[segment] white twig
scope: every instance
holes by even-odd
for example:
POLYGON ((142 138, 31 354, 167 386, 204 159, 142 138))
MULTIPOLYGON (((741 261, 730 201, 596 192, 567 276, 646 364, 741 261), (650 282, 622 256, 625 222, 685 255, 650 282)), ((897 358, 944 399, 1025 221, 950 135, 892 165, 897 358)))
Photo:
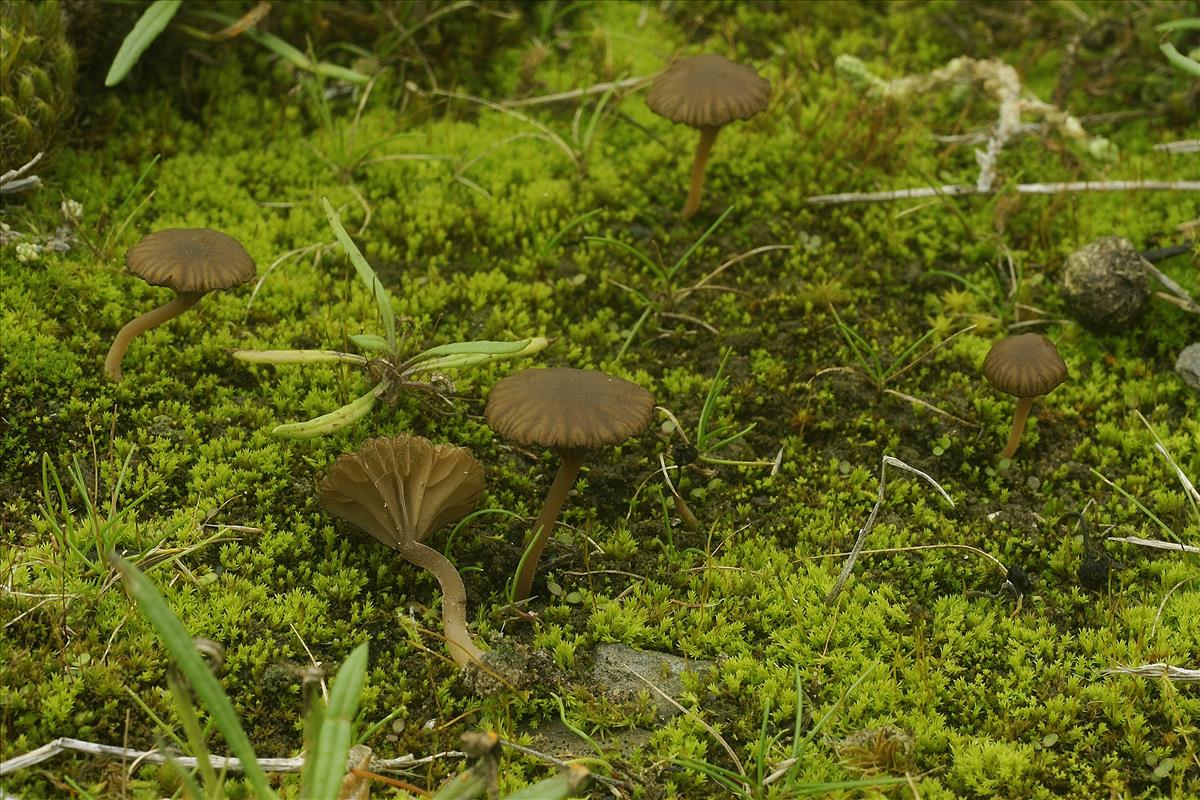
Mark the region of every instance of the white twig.
POLYGON ((1140 411, 1135 411, 1136 415, 1155 440, 1155 450, 1160 453, 1176 474, 1182 485, 1186 495, 1194 507, 1200 506, 1200 493, 1192 482, 1175 461, 1154 429, 1140 411))
POLYGON ((1128 537, 1108 537, 1106 541, 1123 543, 1155 549, 1165 550, 1179 552, 1195 553, 1200 554, 1200 547, 1180 543, 1130 536, 1128 537))
POLYGON ((900 460, 885 454, 882 461, 877 498, 868 518, 858 535, 833 589, 826 598, 826 605, 832 605, 839 595, 851 572, 861 552, 867 536, 873 527, 884 500, 886 481, 886 470, 888 466, 905 470, 922 478, 933 486, 949 504, 953 508, 954 504, 949 495, 936 480, 926 473, 911 466, 900 460))
MULTIPOLYGON (((1167 191, 1200 192, 1200 181, 1178 181, 1140 180, 1136 181, 1083 181, 1077 182, 1017 184, 1014 189, 1021 194, 1051 194, 1083 192, 1142 191, 1167 191)), ((913 199, 943 196, 961 196, 992 193, 971 185, 958 184, 935 187, 921 187, 877 192, 847 193, 811 196, 806 199, 808 203, 816 205, 861 202, 880 202, 903 199, 913 199)))
POLYGON ((1118 674, 1152 678, 1164 677, 1175 682, 1186 682, 1191 683, 1200 682, 1200 669, 1193 669, 1177 667, 1159 662, 1132 667, 1117 667, 1106 669, 1103 674, 1108 675, 1118 674))
POLYGON ((1191 140, 1184 140, 1169 142, 1153 145, 1152 149, 1156 151, 1160 151, 1177 154, 1182 153, 1193 153, 1200 152, 1200 139, 1195 139, 1191 140))
MULTIPOLYGON (((35 750, 0 763, 0 776, 43 762, 61 753, 70 751, 93 755, 154 764, 164 764, 172 760, 185 767, 196 767, 197 761, 194 757, 178 756, 160 750, 140 751, 134 749, 90 742, 62 736, 35 750)), ((405 769, 412 766, 430 763, 442 758, 463 757, 464 753, 456 751, 447 751, 416 759, 411 754, 392 759, 380 759, 371 761, 373 771, 405 769)), ((258 758, 258 765, 266 772, 300 772, 303 766, 304 758, 258 758)), ((209 760, 213 768, 219 770, 242 771, 242 763, 238 758, 210 755, 209 760)))
POLYGON ((1148 261, 1143 258, 1143 267, 1169 291, 1178 301, 1177 305, 1194 313, 1200 313, 1200 307, 1187 291, 1171 278, 1148 261))
POLYGON ((31 169, 37 166, 37 162, 41 162, 44 152, 37 152, 39 153, 16 169, 9 169, 4 175, 0 175, 0 192, 18 192, 21 188, 12 188, 21 179, 37 181, 37 175, 33 175, 25 179, 25 174, 31 169))
POLYGON ((574 99, 595 94, 601 94, 610 90, 618 90, 639 87, 650 80, 650 76, 638 76, 617 81, 597 83, 591 86, 542 96, 503 101, 500 105, 509 108, 546 104, 574 99))

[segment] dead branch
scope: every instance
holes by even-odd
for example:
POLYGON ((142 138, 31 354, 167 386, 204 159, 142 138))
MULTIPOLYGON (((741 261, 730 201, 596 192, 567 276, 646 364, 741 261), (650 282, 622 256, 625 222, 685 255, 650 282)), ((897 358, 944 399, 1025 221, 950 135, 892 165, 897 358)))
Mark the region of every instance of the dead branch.
MULTIPOLYGON (((1081 181, 1077 182, 1017 184, 1014 189, 1020 194, 1053 194, 1081 192, 1144 191, 1173 191, 1200 192, 1200 181, 1176 181, 1142 180, 1138 181, 1081 181)), ((981 191, 977 186, 959 184, 936 187, 924 187, 876 192, 850 193, 810 196, 805 201, 814 205, 860 202, 881 202, 902 199, 912 199, 945 196, 960 196, 992 193, 996 190, 981 191)))

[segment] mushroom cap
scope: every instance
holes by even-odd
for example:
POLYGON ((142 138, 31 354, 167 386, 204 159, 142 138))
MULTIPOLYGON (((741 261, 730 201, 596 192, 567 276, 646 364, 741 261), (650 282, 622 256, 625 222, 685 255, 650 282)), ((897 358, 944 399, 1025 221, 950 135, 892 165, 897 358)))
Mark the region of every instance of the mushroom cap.
POLYGON ((149 234, 127 251, 125 258, 128 271, 152 285, 169 287, 177 292, 200 293, 237 286, 255 278, 255 263, 240 242, 228 234, 205 228, 169 228, 149 234))
POLYGON ((649 424, 655 403, 653 396, 640 385, 598 371, 569 368, 528 368, 503 379, 491 391, 485 411, 488 424, 498 434, 521 445, 546 447, 561 450, 598 447, 617 444, 645 429, 649 424))
POLYGON ((656 78, 647 96, 647 104, 653 112, 670 120, 696 128, 719 127, 738 119, 745 120, 767 109, 771 89, 770 84, 751 67, 735 63, 717 54, 703 54, 677 61, 656 78))
POLYGON ((987 381, 996 389, 1019 398, 1035 397, 1047 394, 1064 381, 1068 374, 1066 365, 1052 341, 1040 333, 1027 333, 1006 338, 996 343, 988 353, 983 364, 983 373, 987 381))
POLYGON ((318 487, 319 502, 325 510, 348 521, 394 549, 402 549, 406 544, 423 541, 434 529, 467 515, 475 506, 484 488, 482 467, 467 449, 449 444, 435 445, 423 437, 402 435, 369 439, 355 452, 341 455, 318 487))

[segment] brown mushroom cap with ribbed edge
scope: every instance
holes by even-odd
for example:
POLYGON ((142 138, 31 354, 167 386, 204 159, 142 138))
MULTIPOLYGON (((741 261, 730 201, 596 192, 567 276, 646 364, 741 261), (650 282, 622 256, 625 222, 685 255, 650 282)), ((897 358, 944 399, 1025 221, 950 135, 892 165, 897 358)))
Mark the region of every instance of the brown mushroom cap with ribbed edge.
POLYGON ((733 121, 749 119, 767 108, 771 89, 770 84, 751 67, 735 63, 717 54, 703 54, 678 61, 657 77, 647 96, 647 104, 652 111, 674 122, 688 125, 695 128, 720 127, 733 121))
POLYGON ((569 368, 529 368, 516 373, 497 383, 490 394, 485 413, 489 426, 504 438, 525 446, 541 446, 560 450, 598 447, 617 444, 642 431, 649 425, 655 402, 650 392, 636 384, 598 371, 569 368))
POLYGON ((348 521, 389 546, 400 549, 408 542, 420 542, 439 527, 461 518, 474 508, 484 488, 483 471, 479 462, 464 448, 448 444, 435 445, 423 437, 399 435, 367 440, 356 452, 340 456, 318 488, 320 504, 327 511, 348 521))
POLYGON ((987 381, 996 389, 1019 398, 1035 397, 1047 394, 1063 382, 1068 374, 1066 365, 1052 341, 1040 333, 1027 333, 1006 338, 995 344, 986 356, 983 366, 983 373, 987 381))
POLYGON ((158 231, 148 235, 127 251, 125 258, 128 271, 152 285, 165 286, 182 293, 200 293, 229 288, 248 282, 255 277, 255 263, 240 242, 228 234, 205 228, 186 229, 172 228, 158 231))

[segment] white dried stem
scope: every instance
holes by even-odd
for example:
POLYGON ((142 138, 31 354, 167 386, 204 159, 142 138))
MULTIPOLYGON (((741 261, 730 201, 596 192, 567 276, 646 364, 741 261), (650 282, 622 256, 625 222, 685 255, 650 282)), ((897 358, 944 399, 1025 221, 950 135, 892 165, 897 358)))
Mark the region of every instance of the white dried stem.
POLYGON ((1159 662, 1132 667, 1115 667, 1104 670, 1104 675, 1112 675, 1117 674, 1151 678, 1157 678, 1164 677, 1173 682, 1195 683, 1200 681, 1200 669, 1183 668, 1159 662))
MULTIPOLYGON (((1016 192, 1023 194, 1052 194, 1082 192, 1141 191, 1167 191, 1200 192, 1200 181, 1177 181, 1141 180, 1137 181, 1088 181, 1053 183, 1036 183, 1018 184, 1014 187, 1016 192)), ((805 201, 814 205, 860 202, 880 202, 904 199, 914 199, 944 196, 960 196, 990 193, 981 191, 977 186, 959 184, 934 187, 924 187, 874 192, 860 192, 810 196, 805 201)))
MULTIPOLYGON (((91 755, 144 763, 163 764, 173 761, 189 768, 197 767, 197 760, 192 757, 176 755, 159 750, 141 751, 130 748, 95 743, 68 737, 60 737, 35 750, 0 763, 0 776, 38 764, 64 752, 77 752, 91 755)), ((398 770, 429 763, 446 757, 463 757, 464 753, 456 751, 447 751, 416 759, 412 754, 392 759, 372 760, 372 771, 398 770)), ((300 772, 303 766, 304 758, 257 758, 258 765, 266 772, 300 772)), ((213 768, 218 770, 243 771, 242 762, 237 758, 212 755, 208 760, 213 768)))
POLYGON ((826 605, 832 605, 840 594, 861 552, 867 536, 873 527, 885 497, 886 471, 888 466, 905 470, 922 478, 932 485, 953 508, 954 504, 949 495, 936 480, 926 473, 888 455, 883 455, 882 461, 877 498, 868 518, 858 535, 839 576, 826 600, 826 605))
POLYGON ((1123 543, 1150 548, 1178 552, 1195 553, 1200 555, 1200 547, 1180 543, 1131 536, 1127 537, 1108 537, 1106 541, 1123 543))

